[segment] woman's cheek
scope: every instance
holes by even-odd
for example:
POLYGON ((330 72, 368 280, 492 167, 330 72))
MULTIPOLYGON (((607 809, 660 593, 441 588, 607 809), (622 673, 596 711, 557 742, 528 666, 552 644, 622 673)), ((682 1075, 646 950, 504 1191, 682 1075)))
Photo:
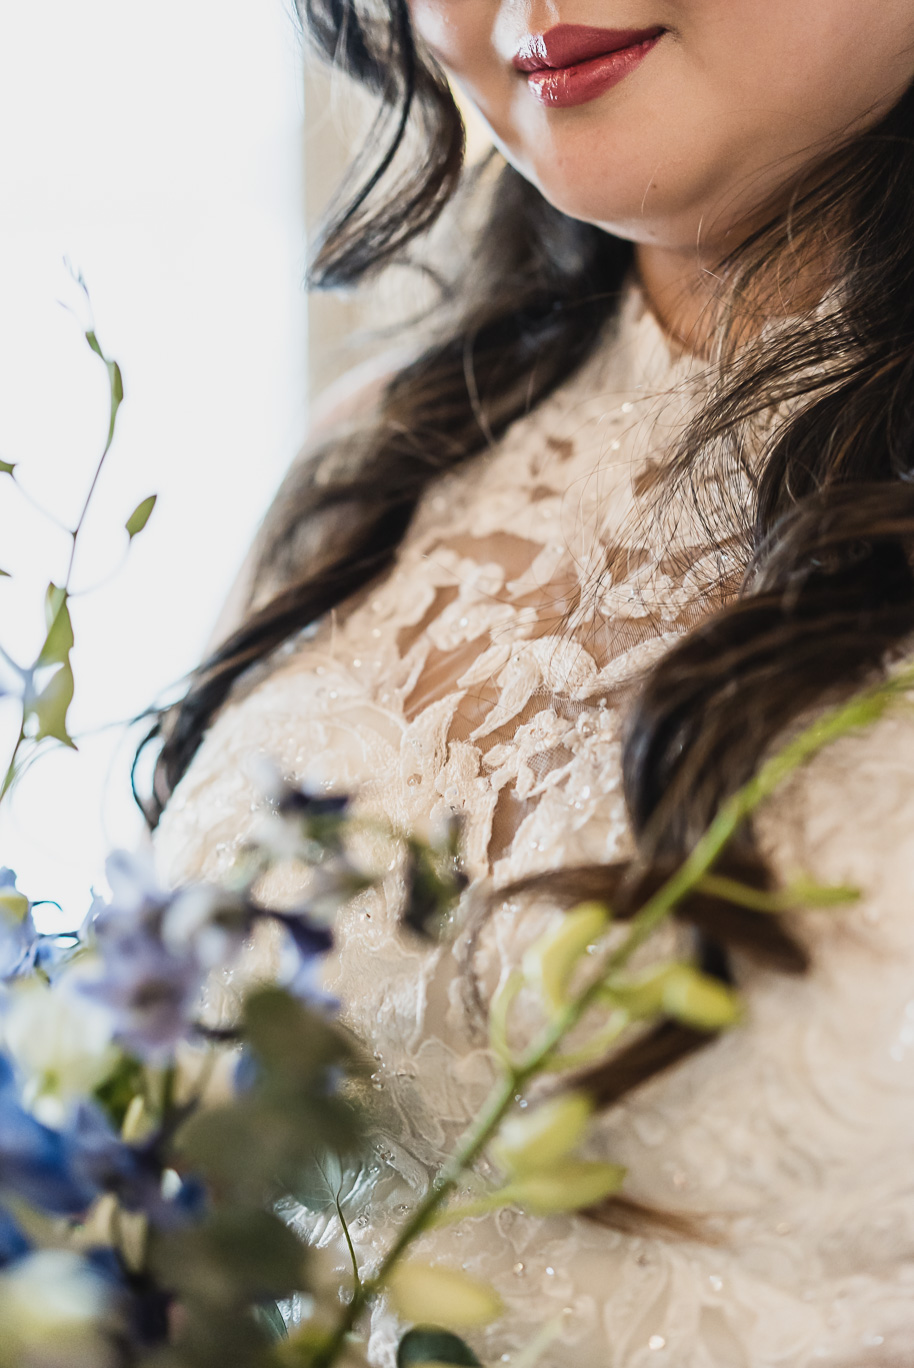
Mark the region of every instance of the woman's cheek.
POLYGON ((489 35, 471 12, 473 7, 453 3, 448 0, 413 0, 410 10, 414 30, 438 62, 449 72, 464 78, 470 76, 486 59, 484 55, 489 35))
POLYGON ((413 0, 410 9, 414 30, 430 53, 487 120, 494 124, 501 121, 513 93, 516 75, 498 53, 493 42, 493 8, 484 0, 413 0))

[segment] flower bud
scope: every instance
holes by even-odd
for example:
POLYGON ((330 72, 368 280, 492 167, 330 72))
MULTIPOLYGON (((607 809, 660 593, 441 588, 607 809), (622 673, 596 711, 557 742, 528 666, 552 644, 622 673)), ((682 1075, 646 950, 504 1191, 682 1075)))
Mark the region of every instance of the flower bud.
POLYGON ((609 996, 613 1004, 623 1009, 632 1020, 647 1019, 661 1014, 664 1009, 664 991, 669 979, 683 967, 676 963, 664 963, 620 981, 611 981, 609 985, 609 996))
POLYGON ((624 982, 610 984, 610 994, 613 1002, 624 1009, 633 1020, 665 1015, 701 1030, 716 1031, 735 1023, 740 1018, 741 1006, 738 995, 724 984, 687 964, 667 963, 624 982))
POLYGON ((416 1323, 429 1323, 447 1327, 470 1328, 484 1325, 497 1318, 502 1310, 500 1298, 489 1285, 463 1272, 439 1266, 432 1266, 410 1261, 395 1268, 387 1282, 394 1308, 403 1319, 416 1323))
POLYGON ((542 1170, 530 1173, 500 1190, 504 1205, 517 1205, 535 1215, 544 1216, 574 1211, 596 1204, 619 1191, 627 1171, 621 1166, 603 1162, 574 1159, 566 1159, 553 1171, 542 1170))
POLYGON ((549 1168, 567 1155, 582 1139, 593 1110, 592 1100, 581 1092, 568 1092, 544 1103, 527 1113, 510 1117, 504 1121, 491 1147, 492 1154, 501 1167, 513 1174, 520 1175, 549 1168))
POLYGON ((523 972, 528 981, 539 989, 545 1003, 552 1011, 557 1012, 565 1005, 568 987, 573 971, 589 945, 601 936, 609 922, 608 909, 595 901, 581 904, 569 912, 555 928, 537 939, 524 955, 522 963, 523 972))
POLYGON ((666 1014, 697 1029, 711 1032, 720 1030, 732 1025, 739 1020, 742 1010, 739 996, 725 984, 688 966, 680 966, 678 972, 669 976, 663 988, 663 1009, 666 1014))

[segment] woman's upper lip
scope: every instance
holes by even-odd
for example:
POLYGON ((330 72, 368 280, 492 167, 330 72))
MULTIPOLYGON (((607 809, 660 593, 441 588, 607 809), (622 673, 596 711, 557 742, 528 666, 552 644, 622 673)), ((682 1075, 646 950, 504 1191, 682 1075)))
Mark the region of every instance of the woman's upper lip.
POLYGON ((528 73, 550 69, 560 69, 642 43, 659 36, 665 30, 659 26, 638 30, 618 30, 571 24, 560 24, 541 34, 529 35, 523 39, 513 59, 513 65, 517 70, 528 73))

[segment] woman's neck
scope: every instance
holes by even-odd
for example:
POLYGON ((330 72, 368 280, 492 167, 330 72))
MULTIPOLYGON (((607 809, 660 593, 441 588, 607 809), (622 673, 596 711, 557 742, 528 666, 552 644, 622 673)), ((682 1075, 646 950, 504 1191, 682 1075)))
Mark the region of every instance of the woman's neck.
MULTIPOLYGON (((725 273, 717 271, 695 248, 677 249, 650 244, 637 244, 635 251, 636 271, 647 303, 673 346, 704 359, 710 358, 726 299, 725 273)), ((770 319, 800 314, 816 306, 833 281, 828 271, 828 251, 800 251, 795 244, 789 269, 784 262, 772 262, 755 280, 748 300, 743 298, 736 338, 740 343, 752 340, 770 319)))
POLYGON ((653 245, 638 244, 635 253, 635 263, 640 284, 648 304, 670 341, 684 351, 701 356, 708 356, 713 332, 712 304, 715 298, 716 277, 700 265, 694 251, 686 252, 653 245))

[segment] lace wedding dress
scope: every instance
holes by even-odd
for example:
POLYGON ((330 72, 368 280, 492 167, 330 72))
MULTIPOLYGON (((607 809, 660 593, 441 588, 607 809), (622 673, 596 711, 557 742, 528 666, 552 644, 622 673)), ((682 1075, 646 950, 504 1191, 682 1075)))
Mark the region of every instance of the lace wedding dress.
MULTIPOLYGON (((490 449, 431 488, 388 577, 282 651, 223 708, 166 812, 158 839, 158 857, 170 880, 218 879, 250 833, 259 807, 250 757, 269 756, 289 776, 348 793, 404 829, 424 828, 452 812, 464 817, 467 872, 500 885, 537 871, 631 854, 620 776, 620 708, 641 671, 716 603, 740 568, 726 546, 710 551, 687 497, 656 517, 660 464, 702 381, 688 359, 676 359, 633 286, 617 326, 583 370, 490 449)), ((507 1314, 475 1346, 490 1365, 529 1341, 537 1326, 556 1321, 543 1368, 855 1368, 914 1364, 914 719, 896 712, 868 733, 835 744, 789 784, 758 820, 759 839, 780 872, 857 885, 865 894, 853 908, 797 917, 815 965, 802 981, 736 964, 749 1021, 643 1089, 597 1122, 590 1153, 628 1165, 627 1196, 696 1219, 695 1237, 610 1231, 577 1217, 536 1218, 511 1210, 443 1230, 422 1241, 423 1257, 467 1269, 497 1286, 507 1314)), ((343 915, 327 978, 348 1022, 375 1052, 376 1158, 348 1196, 358 1257, 369 1267, 485 1096, 493 1072, 472 990, 485 998, 557 911, 537 902, 505 902, 488 921, 468 965, 465 935, 450 947, 427 948, 397 930, 395 897, 367 893, 343 915)), ((369 1357, 391 1368, 399 1329, 390 1309, 376 1308, 369 1357)), ((337 1223, 326 1217, 312 1233, 346 1264, 337 1223)), ((290 901, 297 893, 288 873, 275 876, 269 895, 290 901)))

